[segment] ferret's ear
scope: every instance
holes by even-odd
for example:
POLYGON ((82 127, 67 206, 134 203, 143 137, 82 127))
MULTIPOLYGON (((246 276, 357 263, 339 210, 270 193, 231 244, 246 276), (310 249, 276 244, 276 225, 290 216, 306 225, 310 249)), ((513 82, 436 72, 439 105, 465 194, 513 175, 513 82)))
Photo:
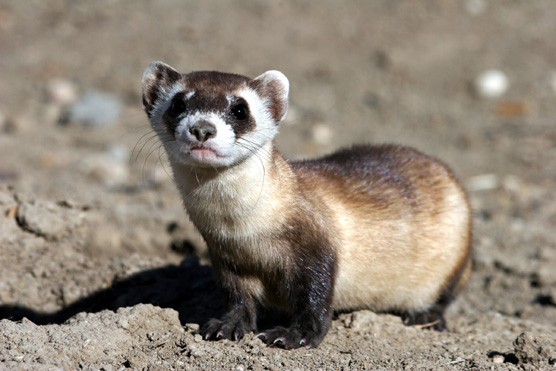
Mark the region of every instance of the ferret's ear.
POLYGON ((252 82, 252 86, 266 102, 267 107, 276 123, 278 123, 284 119, 287 113, 288 109, 289 82, 286 76, 282 73, 275 70, 270 70, 255 78, 252 82))
POLYGON ((161 95, 165 93, 181 78, 181 74, 177 70, 162 62, 152 62, 146 69, 143 75, 142 82, 142 94, 143 108, 149 117, 150 117, 154 107, 161 95))

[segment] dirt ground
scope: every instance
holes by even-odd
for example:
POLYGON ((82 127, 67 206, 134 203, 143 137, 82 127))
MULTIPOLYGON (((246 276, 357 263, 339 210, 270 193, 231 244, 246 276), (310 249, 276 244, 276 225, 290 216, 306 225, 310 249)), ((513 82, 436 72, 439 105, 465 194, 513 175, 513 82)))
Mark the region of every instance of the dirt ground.
POLYGON ((244 1, 38 1, 0 0, 0 369, 45 370, 190 370, 361 370, 366 369, 525 370, 556 369, 556 62, 556 2, 549 0, 315 1, 304 0, 244 1), (354 142, 394 142, 416 147, 449 163, 468 190, 474 210, 474 272, 468 287, 448 312, 449 333, 440 333, 402 325, 400 317, 363 311, 337 314, 330 331, 318 349, 287 351, 268 347, 251 335, 238 342, 204 342, 196 332, 200 323, 223 312, 223 306, 206 260, 204 245, 185 216, 163 153, 141 110, 140 81, 146 65, 160 59, 185 72, 203 69, 240 73, 253 77, 269 69, 279 69, 291 79, 291 110, 276 143, 288 158, 317 156, 354 142), (504 72, 509 85, 498 84, 490 95, 479 90, 475 79, 491 68, 504 72), (79 114, 78 104, 92 107, 93 117, 79 114))

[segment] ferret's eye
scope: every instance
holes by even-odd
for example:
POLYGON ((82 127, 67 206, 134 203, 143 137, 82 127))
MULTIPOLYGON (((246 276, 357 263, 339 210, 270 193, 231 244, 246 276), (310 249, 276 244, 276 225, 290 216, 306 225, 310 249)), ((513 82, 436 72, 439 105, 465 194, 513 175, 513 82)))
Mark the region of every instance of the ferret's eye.
POLYGON ((234 118, 241 121, 246 120, 248 116, 248 110, 245 104, 238 104, 234 106, 233 106, 231 110, 231 112, 234 118))
POLYGON ((172 101, 169 111, 173 116, 177 116, 184 112, 186 110, 186 106, 182 99, 176 99, 172 101))

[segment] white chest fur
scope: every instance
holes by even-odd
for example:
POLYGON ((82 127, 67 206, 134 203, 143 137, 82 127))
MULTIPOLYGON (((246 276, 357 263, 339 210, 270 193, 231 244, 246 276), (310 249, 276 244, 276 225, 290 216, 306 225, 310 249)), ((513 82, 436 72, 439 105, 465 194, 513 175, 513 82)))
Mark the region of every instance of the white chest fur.
POLYGON ((223 170, 192 168, 185 166, 174 165, 174 175, 186 209, 192 221, 202 233, 207 233, 219 239, 249 240, 262 235, 267 235, 277 228, 281 222, 279 209, 283 208, 283 202, 273 196, 276 190, 276 182, 271 180, 271 174, 275 171, 273 162, 269 158, 266 146, 258 150, 256 154, 237 165, 223 170))

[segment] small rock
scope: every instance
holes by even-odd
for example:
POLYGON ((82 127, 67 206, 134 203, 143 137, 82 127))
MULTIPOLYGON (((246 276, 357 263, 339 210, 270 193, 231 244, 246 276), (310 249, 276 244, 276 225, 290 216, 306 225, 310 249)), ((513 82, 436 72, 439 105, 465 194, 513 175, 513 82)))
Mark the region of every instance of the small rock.
POLYGON ((496 98, 501 96, 506 93, 509 87, 509 80, 505 73, 499 70, 495 69, 491 69, 484 72, 477 77, 474 84, 476 92, 480 97, 485 98, 496 98))
POLYGON ((84 125, 97 126, 105 126, 110 125, 119 119, 123 106, 120 100, 114 95, 102 92, 91 91, 87 93, 78 101, 70 107, 67 118, 69 122, 76 122, 84 125))
POLYGON ((65 106, 74 103, 77 99, 77 90, 74 84, 68 80, 60 79, 55 79, 48 82, 46 90, 47 100, 52 103, 59 106, 65 106))
POLYGON ((493 363, 497 364, 501 364, 504 363, 505 357, 503 355, 499 354, 495 355, 492 358, 493 363))
POLYGON ((186 325, 185 325, 189 330, 194 331, 198 331, 200 327, 199 324, 195 323, 186 323, 186 325))
POLYGON ((325 144, 330 144, 333 134, 333 133, 332 129, 328 126, 324 124, 318 124, 313 127, 312 136, 313 134, 313 138, 318 144, 327 145, 325 144))
POLYGON ((482 174, 484 175, 479 175, 468 178, 465 182, 465 188, 470 192, 482 191, 491 190, 495 189, 499 187, 500 183, 499 177, 495 174, 482 174))
POLYGON ((203 340, 201 335, 199 334, 195 334, 194 337, 194 341, 197 343, 203 342, 201 341, 203 340))
POLYGON ((129 323, 127 319, 125 318, 121 318, 117 321, 117 325, 123 329, 128 329, 129 327, 129 323))

